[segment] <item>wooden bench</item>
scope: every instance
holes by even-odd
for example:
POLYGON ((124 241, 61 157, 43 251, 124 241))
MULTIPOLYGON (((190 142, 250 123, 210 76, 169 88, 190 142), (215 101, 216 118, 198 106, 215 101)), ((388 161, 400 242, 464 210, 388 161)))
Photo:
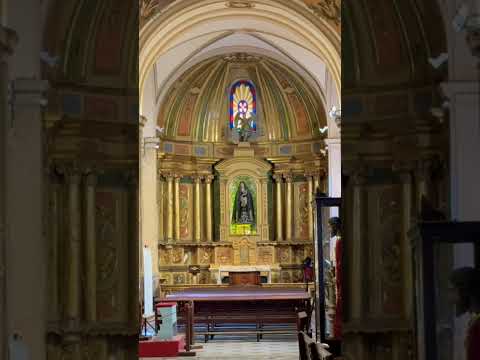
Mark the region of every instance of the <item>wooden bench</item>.
POLYGON ((298 334, 300 360, 333 360, 333 356, 327 349, 328 345, 317 343, 309 336, 303 331, 299 331, 298 334))

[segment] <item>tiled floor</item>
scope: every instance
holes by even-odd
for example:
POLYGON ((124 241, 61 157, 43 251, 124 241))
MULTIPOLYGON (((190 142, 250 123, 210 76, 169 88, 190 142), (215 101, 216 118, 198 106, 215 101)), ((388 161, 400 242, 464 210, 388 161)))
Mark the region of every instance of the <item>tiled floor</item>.
MULTIPOLYGON (((287 340, 269 341, 265 340, 258 342, 247 340, 216 340, 203 344, 203 349, 197 351, 197 356, 193 357, 183 357, 179 359, 238 360, 298 360, 298 343, 289 339, 287 340)), ((173 358, 144 358, 142 360, 159 360, 161 359, 170 360, 173 358)))

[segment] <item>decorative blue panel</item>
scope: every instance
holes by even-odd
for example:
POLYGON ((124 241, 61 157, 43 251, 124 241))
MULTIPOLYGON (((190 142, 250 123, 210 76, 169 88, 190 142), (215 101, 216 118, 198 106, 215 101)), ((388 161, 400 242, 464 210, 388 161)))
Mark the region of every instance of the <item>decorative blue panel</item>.
POLYGON ((205 147, 197 146, 194 148, 194 152, 196 156, 205 156, 207 151, 205 147))
POLYGON ((280 154, 284 155, 288 155, 292 153, 292 146, 290 145, 282 145, 284 146, 280 146, 279 150, 280 154))
POLYGON ((169 143, 165 143, 164 146, 164 151, 170 153, 174 152, 173 151, 173 144, 169 143))

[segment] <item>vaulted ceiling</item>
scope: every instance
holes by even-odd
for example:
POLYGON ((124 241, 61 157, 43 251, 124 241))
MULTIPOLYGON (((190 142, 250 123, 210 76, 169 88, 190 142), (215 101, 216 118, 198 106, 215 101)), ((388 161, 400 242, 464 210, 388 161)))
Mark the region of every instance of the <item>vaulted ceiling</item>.
POLYGON ((255 56, 239 53, 225 55, 218 55, 203 61, 193 66, 184 73, 171 85, 161 103, 158 119, 158 126, 164 130, 164 136, 169 139, 200 142, 223 142, 227 140, 226 135, 229 122, 229 101, 228 90, 237 79, 249 79, 255 87, 257 96, 257 122, 260 135, 257 142, 308 140, 320 138, 319 128, 326 126, 326 113, 318 94, 300 75, 279 61, 262 56, 255 56))

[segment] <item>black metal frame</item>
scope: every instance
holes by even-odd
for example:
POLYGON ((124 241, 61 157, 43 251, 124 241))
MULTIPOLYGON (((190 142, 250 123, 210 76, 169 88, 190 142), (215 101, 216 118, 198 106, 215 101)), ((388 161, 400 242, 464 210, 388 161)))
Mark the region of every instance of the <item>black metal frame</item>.
POLYGON ((323 247, 323 233, 322 214, 324 208, 338 207, 340 215, 341 213, 341 198, 335 197, 328 197, 321 193, 317 193, 315 197, 316 211, 316 234, 317 252, 315 255, 316 270, 317 270, 315 275, 319 291, 315 291, 315 300, 316 304, 315 308, 316 316, 316 327, 317 329, 316 334, 317 340, 323 343, 327 341, 325 334, 326 332, 326 317, 324 273, 324 265, 323 258, 324 260, 323 247))
POLYGON ((452 244, 473 243, 475 250, 475 266, 480 268, 480 222, 425 222, 418 224, 419 238, 419 243, 414 244, 415 250, 415 257, 414 271, 420 272, 416 276, 416 281, 420 281, 423 288, 423 314, 416 314, 417 321, 423 321, 423 327, 424 331, 422 335, 425 346, 425 360, 438 360, 437 350, 436 327, 436 314, 435 275, 435 261, 434 257, 435 245, 443 243, 448 244, 452 244))

